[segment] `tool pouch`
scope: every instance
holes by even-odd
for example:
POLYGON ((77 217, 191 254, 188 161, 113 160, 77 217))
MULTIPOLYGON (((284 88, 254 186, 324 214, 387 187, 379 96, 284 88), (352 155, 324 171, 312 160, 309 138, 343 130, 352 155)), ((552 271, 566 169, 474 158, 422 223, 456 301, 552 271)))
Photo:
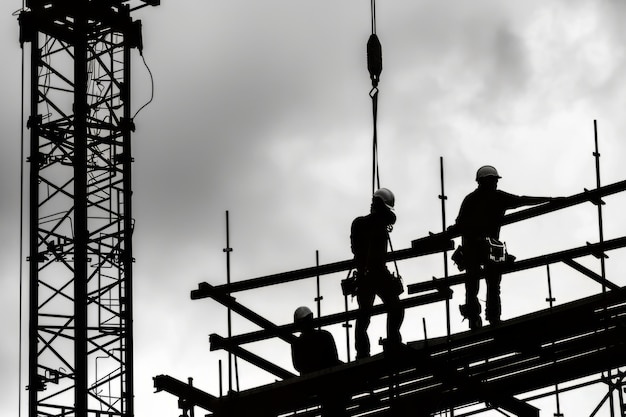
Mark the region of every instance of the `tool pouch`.
POLYGON ((456 264, 459 271, 463 271, 466 269, 465 256, 464 258, 463 248, 460 244, 455 250, 452 255, 451 257, 452 261, 456 264))
POLYGON ((353 274, 342 280, 341 283, 342 291, 344 296, 349 296, 347 295, 355 296, 357 292, 358 287, 357 272, 354 270, 353 274))
POLYGON ((391 274, 391 278, 392 292, 397 295, 401 295, 404 291, 405 289, 404 288, 403 281, 401 276, 395 274, 391 274))
POLYGON ((505 243, 493 238, 487 237, 486 238, 488 260, 494 263, 498 263, 505 262, 507 258, 507 254, 506 247, 505 243))

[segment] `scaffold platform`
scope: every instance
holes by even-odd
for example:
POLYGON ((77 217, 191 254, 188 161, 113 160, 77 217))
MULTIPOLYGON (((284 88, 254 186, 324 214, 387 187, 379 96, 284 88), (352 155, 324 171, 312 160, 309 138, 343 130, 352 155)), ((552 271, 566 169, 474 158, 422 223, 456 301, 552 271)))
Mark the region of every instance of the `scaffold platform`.
POLYGON ((509 320, 498 325, 438 338, 412 342, 395 348, 390 348, 375 356, 300 377, 295 377, 217 398, 166 375, 155 376, 154 381, 155 390, 169 392, 190 406, 199 406, 217 416, 275 416, 286 415, 311 416, 320 415, 319 404, 331 393, 344 399, 348 416, 426 416, 449 409, 479 403, 506 410, 518 416, 538 416, 538 410, 516 396, 567 381, 577 379, 626 365, 626 287, 509 320))

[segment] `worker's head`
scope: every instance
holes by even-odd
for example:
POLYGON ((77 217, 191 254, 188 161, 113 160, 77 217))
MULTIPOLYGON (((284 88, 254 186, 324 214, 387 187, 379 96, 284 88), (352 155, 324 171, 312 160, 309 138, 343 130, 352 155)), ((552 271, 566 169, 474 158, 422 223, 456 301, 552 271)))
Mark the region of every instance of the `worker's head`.
POLYGON ((377 213, 382 214, 388 217, 387 222, 389 224, 394 224, 396 220, 395 211, 394 213, 395 198, 394 194, 389 189, 385 188, 380 188, 374 192, 372 199, 371 210, 372 213, 377 213))
POLYGON ((476 180, 481 187, 491 188, 493 189, 497 188, 498 181, 501 177, 498 173, 495 167, 490 165, 486 165, 479 168, 476 174, 476 180))
POLYGON ((373 197, 373 202, 377 200, 377 204, 382 203, 388 210, 393 211, 395 203, 395 197, 393 193, 389 189, 385 188, 380 188, 374 192, 373 197))
POLYGON ((300 306, 295 310, 294 315, 294 323, 300 330, 304 328, 311 327, 313 319, 313 313, 308 307, 304 306, 300 306))

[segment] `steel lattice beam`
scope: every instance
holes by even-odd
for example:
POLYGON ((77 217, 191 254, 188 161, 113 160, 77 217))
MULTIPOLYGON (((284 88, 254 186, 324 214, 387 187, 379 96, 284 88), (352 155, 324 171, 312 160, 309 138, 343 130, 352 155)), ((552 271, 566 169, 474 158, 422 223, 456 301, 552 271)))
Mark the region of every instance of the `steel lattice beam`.
POLYGON ((20 43, 30 45, 30 114, 28 125, 30 132, 30 220, 29 273, 30 277, 29 374, 29 416, 133 416, 132 279, 131 132, 133 128, 130 106, 130 50, 141 46, 141 24, 130 17, 131 2, 125 0, 77 1, 29 0, 20 15, 20 43))

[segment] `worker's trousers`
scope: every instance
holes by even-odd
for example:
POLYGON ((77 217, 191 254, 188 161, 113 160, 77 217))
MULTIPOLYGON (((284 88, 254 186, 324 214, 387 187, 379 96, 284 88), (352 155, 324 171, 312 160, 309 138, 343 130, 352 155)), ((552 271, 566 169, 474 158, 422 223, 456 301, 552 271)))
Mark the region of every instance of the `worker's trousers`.
POLYGON ((355 343, 357 355, 357 359, 370 356, 370 343, 367 331, 371 320, 372 310, 376 294, 378 295, 387 309, 387 341, 391 343, 400 343, 402 340, 400 330, 404 317, 404 310, 400 304, 399 295, 393 283, 391 274, 387 271, 366 277, 359 282, 357 292, 357 300, 359 308, 356 320, 355 331, 355 343))
POLYGON ((465 313, 468 319, 472 319, 479 316, 481 310, 480 303, 478 299, 479 286, 481 277, 484 277, 486 282, 486 304, 485 315, 487 320, 492 323, 496 323, 500 321, 501 313, 501 309, 500 286, 502 278, 502 274, 497 270, 494 264, 487 262, 482 268, 480 263, 472 262, 468 262, 466 271, 465 286, 466 296, 465 313))

